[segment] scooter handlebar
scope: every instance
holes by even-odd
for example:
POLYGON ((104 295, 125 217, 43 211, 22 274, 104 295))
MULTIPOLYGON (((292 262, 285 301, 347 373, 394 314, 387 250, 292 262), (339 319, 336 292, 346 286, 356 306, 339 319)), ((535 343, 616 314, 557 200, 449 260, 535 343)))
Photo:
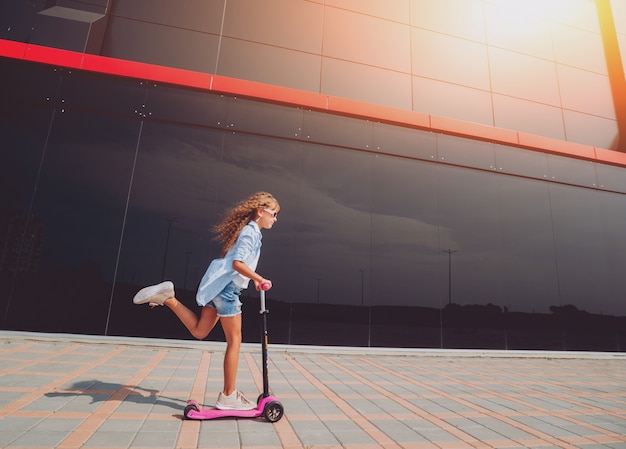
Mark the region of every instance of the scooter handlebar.
POLYGON ((265 291, 269 290, 270 286, 270 284, 269 283, 265 283, 261 285, 260 296, 261 307, 260 308, 260 314, 268 313, 268 310, 266 309, 265 298, 265 291))

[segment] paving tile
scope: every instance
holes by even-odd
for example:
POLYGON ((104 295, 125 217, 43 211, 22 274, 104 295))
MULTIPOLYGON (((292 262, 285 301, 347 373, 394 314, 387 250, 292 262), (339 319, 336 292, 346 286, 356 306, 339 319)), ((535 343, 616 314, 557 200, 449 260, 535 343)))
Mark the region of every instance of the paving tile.
POLYGON ((43 419, 35 425, 29 430, 34 431, 48 432, 52 431, 69 432, 73 431, 79 425, 84 421, 82 418, 70 418, 66 417, 60 418, 55 418, 53 414, 52 417, 50 417, 43 419))
POLYGON ((25 395, 25 392, 15 391, 4 391, 0 396, 0 408, 4 406, 14 402, 17 400, 21 397, 25 395))
POLYGON ((405 423, 399 420, 391 419, 378 419, 372 421, 378 428, 396 442, 401 444, 406 443, 420 443, 428 441, 425 437, 421 435, 415 430, 405 423))
POLYGON ((243 431, 239 434, 242 447, 258 447, 262 446, 271 447, 280 447, 280 441, 277 435, 273 430, 267 431, 261 431, 257 430, 253 432, 249 431, 247 432, 243 431))
POLYGON ((13 447, 48 448, 53 448, 58 446, 67 436, 70 432, 56 431, 37 431, 31 430, 28 432, 24 433, 5 446, 7 448, 13 447))
POLYGON ((140 429, 144 422, 144 419, 120 419, 112 418, 107 420, 97 429, 96 433, 101 432, 136 432, 140 429))
POLYGON ((84 444, 84 449, 115 448, 126 448, 130 446, 137 434, 136 431, 113 430, 103 431, 100 430, 93 433, 84 444))
POLYGON ((494 417, 481 417, 472 418, 474 420, 487 428, 492 429, 504 437, 514 441, 529 440, 534 436, 525 431, 512 425, 502 421, 494 417))
POLYGON ((0 433, 0 447, 5 448, 11 447, 11 443, 19 437, 24 433, 23 431, 13 430, 2 430, 0 433))
POLYGON ((132 448, 173 448, 177 440, 178 432, 143 431, 143 430, 137 433, 130 446, 132 448))
POLYGON ((0 434, 8 431, 12 431, 23 432, 32 429, 36 425, 42 421, 42 419, 38 417, 22 417, 7 416, 0 418, 0 434))
MULTIPOLYGON (((303 410, 297 414, 302 414, 306 411, 311 411, 316 415, 320 416, 329 415, 333 415, 341 413, 340 409, 333 403, 325 398, 307 398, 307 400, 302 402, 303 405, 306 405, 306 410, 303 410)), ((283 401, 285 406, 290 403, 286 401, 283 401)), ((290 406, 289 411, 293 410, 290 406)))
POLYGON ((342 445, 359 445, 359 446, 371 444, 375 444, 375 442, 367 433, 362 430, 358 429, 359 430, 335 430, 330 432, 337 440, 342 445))
POLYGON ((198 447, 205 448, 219 448, 224 449, 237 448, 241 448, 240 440, 238 432, 233 431, 229 432, 223 431, 214 431, 216 432, 205 433, 201 433, 198 440, 198 447))
POLYGON ((422 437, 429 441, 438 443, 460 442, 459 438, 456 437, 450 433, 440 428, 436 427, 432 427, 430 428, 425 428, 417 430, 417 433, 422 437))

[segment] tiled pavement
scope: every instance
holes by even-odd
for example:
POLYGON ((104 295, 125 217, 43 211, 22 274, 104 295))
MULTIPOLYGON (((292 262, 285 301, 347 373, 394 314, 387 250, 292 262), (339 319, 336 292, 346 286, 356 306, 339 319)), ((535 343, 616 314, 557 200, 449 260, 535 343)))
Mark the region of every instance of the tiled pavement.
MULTIPOLYGON (((223 344, 217 343, 0 332, 0 447, 7 448, 351 448, 367 449, 374 448, 626 448, 626 354, 439 351, 392 351, 327 348, 270 347, 270 385, 286 409, 283 419, 273 424, 260 419, 227 419, 201 422, 182 419, 182 410, 189 396, 210 405, 221 387, 223 344)), ((261 383, 258 345, 246 345, 241 353, 239 387, 254 399, 261 383)))

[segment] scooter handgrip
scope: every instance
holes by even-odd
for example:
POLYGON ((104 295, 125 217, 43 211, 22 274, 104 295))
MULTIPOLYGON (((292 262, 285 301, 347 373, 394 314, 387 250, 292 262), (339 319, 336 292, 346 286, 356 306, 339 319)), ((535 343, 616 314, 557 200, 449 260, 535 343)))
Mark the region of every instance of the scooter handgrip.
POLYGON ((261 289, 266 291, 270 289, 270 285, 269 283, 265 283, 261 285, 261 289))

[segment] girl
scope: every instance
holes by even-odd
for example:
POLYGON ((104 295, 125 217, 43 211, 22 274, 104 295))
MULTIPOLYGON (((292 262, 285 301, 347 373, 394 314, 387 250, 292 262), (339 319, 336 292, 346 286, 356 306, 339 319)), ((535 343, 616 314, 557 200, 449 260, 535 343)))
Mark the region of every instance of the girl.
POLYGON ((195 338, 203 340, 220 320, 227 343, 223 366, 224 374, 223 390, 218 396, 216 407, 225 410, 247 410, 255 408, 256 404, 252 402, 236 389, 236 379, 242 334, 241 303, 239 297, 241 290, 247 288, 250 278, 258 291, 264 283, 272 286, 271 282, 255 272, 260 255, 261 241, 261 229, 271 229, 277 218, 280 208, 278 201, 270 194, 265 192, 258 192, 236 205, 214 229, 217 239, 222 245, 222 258, 213 260, 201 280, 196 297, 197 304, 203 307, 199 317, 175 298, 173 282, 168 281, 141 289, 132 300, 136 304, 165 305, 173 311, 195 338))

